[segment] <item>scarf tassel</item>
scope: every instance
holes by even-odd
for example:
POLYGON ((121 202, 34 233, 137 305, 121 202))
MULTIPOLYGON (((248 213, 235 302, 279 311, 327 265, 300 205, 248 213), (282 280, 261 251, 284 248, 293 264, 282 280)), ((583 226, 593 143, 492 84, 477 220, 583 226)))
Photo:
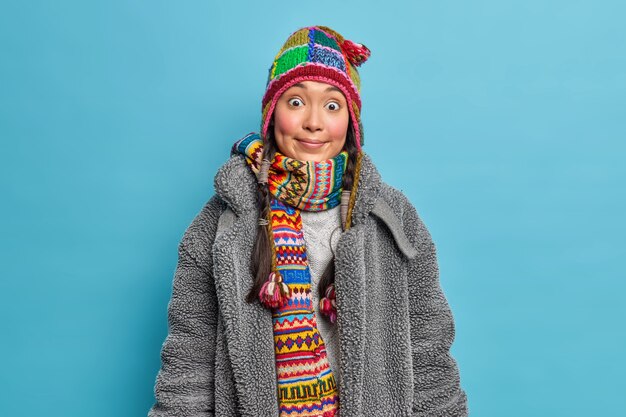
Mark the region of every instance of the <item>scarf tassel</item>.
POLYGON ((335 323, 337 318, 337 312, 336 299, 335 288, 334 284, 330 284, 327 288, 325 293, 325 297, 320 300, 320 313, 328 317, 328 318, 331 323, 335 323))
POLYGON ((259 297, 262 304, 268 308, 276 308, 283 307, 286 303, 291 294, 291 290, 286 283, 284 283, 282 276, 278 271, 274 271, 269 274, 268 280, 263 285, 259 293, 259 297))

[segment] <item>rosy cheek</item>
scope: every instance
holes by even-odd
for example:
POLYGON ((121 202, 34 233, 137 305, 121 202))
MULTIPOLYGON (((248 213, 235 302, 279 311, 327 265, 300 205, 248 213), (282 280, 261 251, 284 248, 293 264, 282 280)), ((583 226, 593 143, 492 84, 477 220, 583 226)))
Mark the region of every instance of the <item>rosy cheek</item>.
POLYGON ((328 123, 328 130, 330 137, 335 138, 333 139, 341 138, 345 137, 348 127, 349 119, 347 120, 337 120, 332 123, 328 123))
POLYGON ((287 114, 277 114, 275 118, 275 123, 277 128, 285 135, 292 136, 297 130, 298 122, 295 117, 291 117, 287 114))

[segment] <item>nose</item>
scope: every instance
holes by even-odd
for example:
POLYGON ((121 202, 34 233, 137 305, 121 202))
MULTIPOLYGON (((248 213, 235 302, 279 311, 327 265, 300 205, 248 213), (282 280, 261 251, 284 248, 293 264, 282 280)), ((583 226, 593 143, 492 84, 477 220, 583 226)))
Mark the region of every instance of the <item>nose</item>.
POLYGON ((313 106, 309 106, 306 112, 303 122, 303 127, 304 129, 312 132, 322 130, 323 126, 323 122, 321 112, 313 106))

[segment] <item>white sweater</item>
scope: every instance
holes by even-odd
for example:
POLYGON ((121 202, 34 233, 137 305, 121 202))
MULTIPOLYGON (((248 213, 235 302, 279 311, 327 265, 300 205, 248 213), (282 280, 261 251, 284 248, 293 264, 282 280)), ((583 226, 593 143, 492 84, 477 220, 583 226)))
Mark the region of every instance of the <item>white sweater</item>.
POLYGON ((319 313, 319 301, 318 284, 322 274, 333 257, 333 253, 339 239, 341 232, 340 205, 332 209, 321 211, 301 211, 303 233, 306 245, 306 252, 310 268, 312 289, 311 294, 317 320, 317 326, 325 345, 331 369, 334 373, 337 384, 340 384, 339 365, 339 341, 336 323, 332 324, 319 313))

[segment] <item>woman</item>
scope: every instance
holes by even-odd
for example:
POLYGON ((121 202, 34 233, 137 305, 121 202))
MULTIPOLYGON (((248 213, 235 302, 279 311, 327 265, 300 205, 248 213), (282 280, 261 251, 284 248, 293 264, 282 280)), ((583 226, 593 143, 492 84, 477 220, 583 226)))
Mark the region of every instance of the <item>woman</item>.
POLYGON ((405 196, 382 181, 370 158, 361 151, 363 132, 360 120, 360 81, 356 67, 366 61, 371 52, 364 46, 350 41, 326 26, 306 27, 293 33, 278 53, 270 69, 266 91, 263 98, 261 133, 248 135, 233 145, 231 158, 216 174, 214 195, 190 225, 180 242, 178 262, 169 309, 169 333, 162 349, 162 364, 155 387, 156 401, 148 416, 355 416, 467 416, 466 396, 460 385, 458 368, 449 351, 454 338, 454 321, 439 283, 435 248, 428 231, 405 196))

